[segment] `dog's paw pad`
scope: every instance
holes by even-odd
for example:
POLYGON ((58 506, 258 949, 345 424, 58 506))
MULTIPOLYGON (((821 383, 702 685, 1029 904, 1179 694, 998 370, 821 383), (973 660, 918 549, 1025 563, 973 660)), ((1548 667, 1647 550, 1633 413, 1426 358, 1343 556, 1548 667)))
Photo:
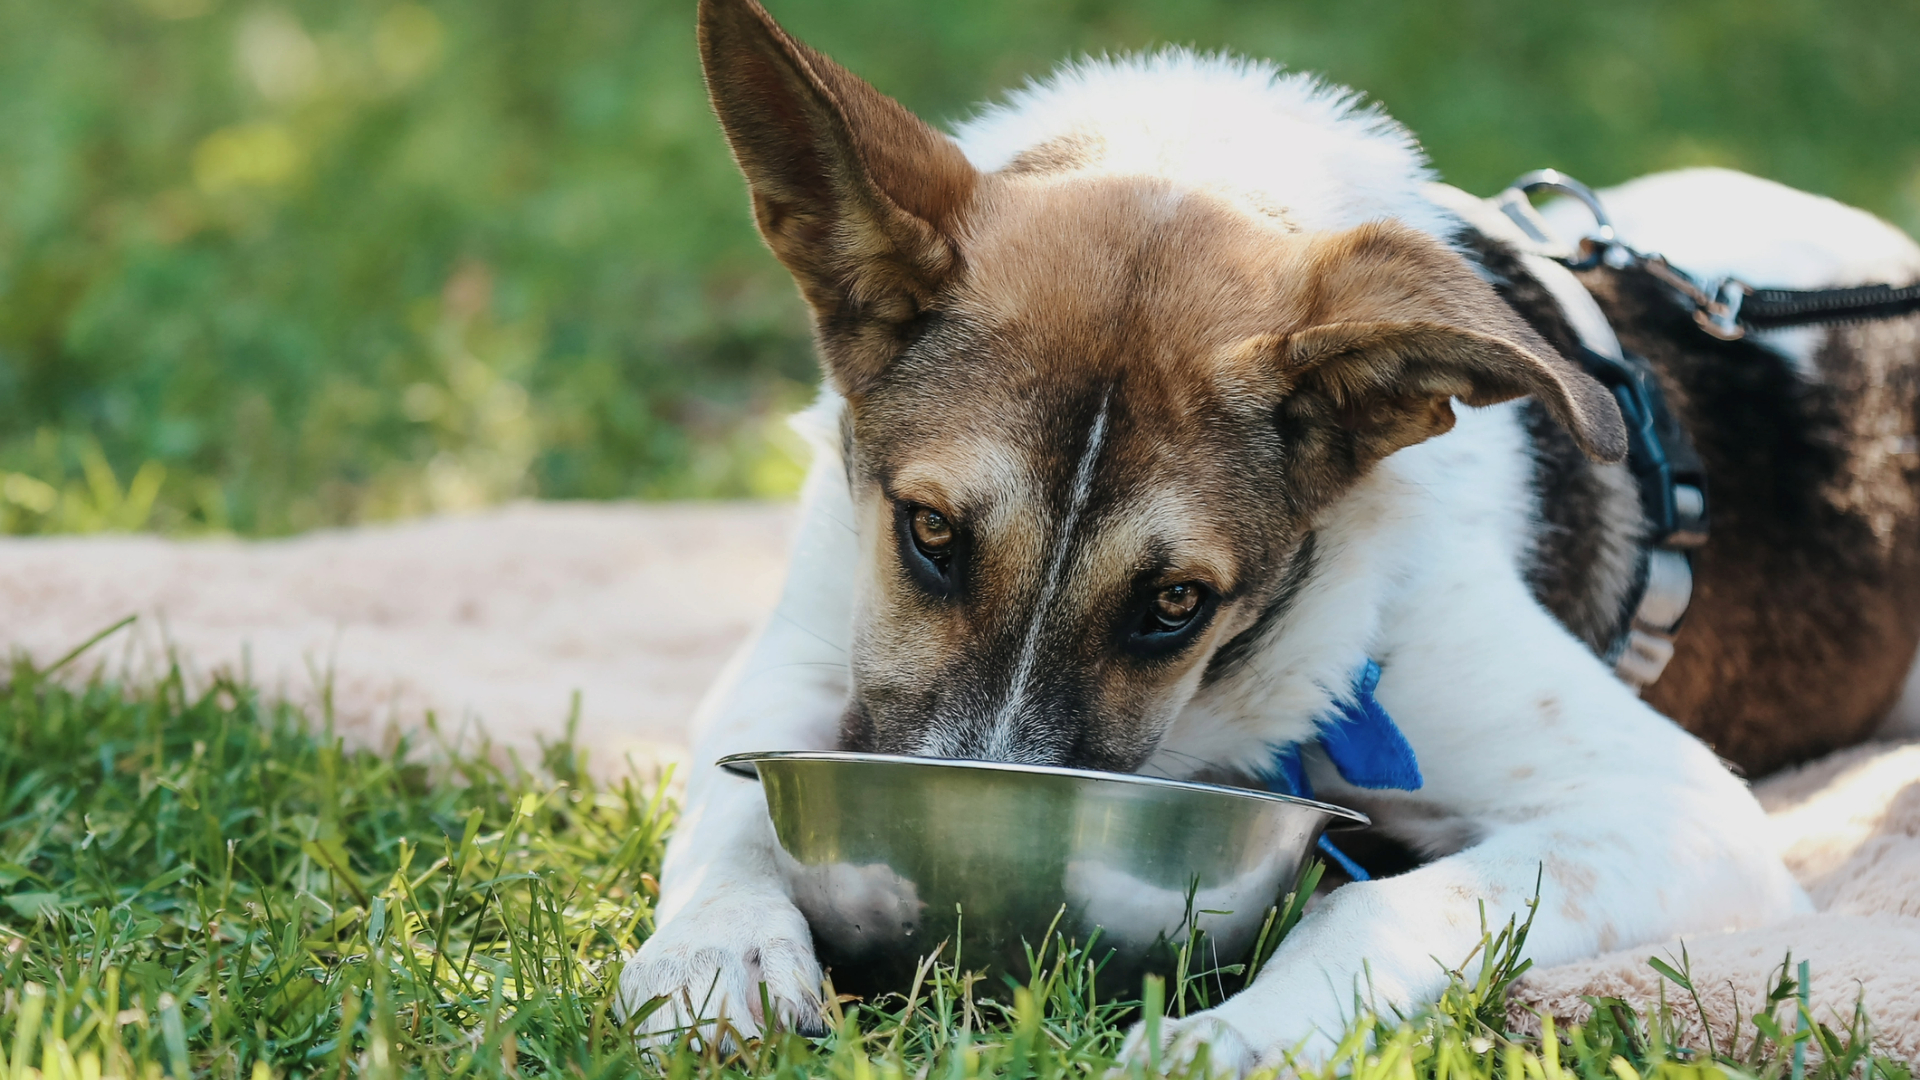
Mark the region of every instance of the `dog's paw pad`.
POLYGON ((620 975, 615 1012, 646 1045, 658 1046, 670 1043, 692 1029, 703 1041, 718 1037, 723 1046, 741 1039, 757 1038, 772 1026, 817 1035, 825 1031, 820 993, 822 975, 798 911, 773 913, 762 910, 742 919, 739 913, 698 912, 671 923, 628 959, 620 975))

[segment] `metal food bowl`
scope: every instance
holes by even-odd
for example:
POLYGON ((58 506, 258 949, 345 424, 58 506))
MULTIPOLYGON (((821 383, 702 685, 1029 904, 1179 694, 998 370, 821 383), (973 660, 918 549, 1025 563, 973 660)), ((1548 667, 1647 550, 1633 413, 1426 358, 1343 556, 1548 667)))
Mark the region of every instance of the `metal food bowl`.
POLYGON ((817 954, 839 990, 868 995, 906 989, 921 958, 947 940, 945 959, 987 971, 987 989, 1029 977, 1027 947, 1039 949, 1050 927, 1106 960, 1098 983, 1107 994, 1138 994, 1144 974, 1169 971, 1188 930, 1189 911, 1208 938, 1209 959, 1231 964, 1250 951, 1271 908, 1297 883, 1323 830, 1368 825, 1365 815, 1330 804, 1230 787, 1063 768, 838 752, 773 752, 732 755, 719 763, 739 775, 759 777, 781 850, 779 860, 798 907, 810 923, 817 954))

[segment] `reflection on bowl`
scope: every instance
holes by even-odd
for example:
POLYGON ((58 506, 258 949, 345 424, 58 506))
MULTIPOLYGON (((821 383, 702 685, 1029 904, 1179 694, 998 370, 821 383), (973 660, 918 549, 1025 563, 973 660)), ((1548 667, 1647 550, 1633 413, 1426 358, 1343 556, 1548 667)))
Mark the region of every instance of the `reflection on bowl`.
POLYGON ((1049 926, 1082 945, 1095 940, 1103 993, 1135 994, 1145 973, 1168 970, 1192 910, 1221 962, 1229 964, 1250 950, 1269 909, 1295 884, 1323 830, 1365 826, 1364 815, 1325 803, 1227 787, 1061 768, 833 752, 735 754, 720 763, 740 775, 759 775, 781 851, 780 865, 838 989, 866 994, 905 989, 919 960, 947 940, 965 968, 988 968, 988 987, 1027 977, 1026 946, 1039 947, 1049 926))

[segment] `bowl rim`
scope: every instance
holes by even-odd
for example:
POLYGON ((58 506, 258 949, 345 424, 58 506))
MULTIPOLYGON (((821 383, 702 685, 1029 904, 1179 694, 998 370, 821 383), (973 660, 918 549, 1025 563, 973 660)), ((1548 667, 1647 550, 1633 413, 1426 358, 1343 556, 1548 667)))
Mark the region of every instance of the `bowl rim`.
POLYGON ((1328 831, 1344 831, 1371 827, 1371 818, 1363 812, 1327 802, 1290 795, 1231 786, 1126 773, 1046 765, 844 751, 812 750, 737 752, 716 760, 713 764, 738 777, 759 780, 757 765, 763 761, 805 761, 890 764, 929 767, 958 767, 982 771, 1051 776, 1194 791, 1303 806, 1320 811, 1333 819, 1324 828, 1328 831))

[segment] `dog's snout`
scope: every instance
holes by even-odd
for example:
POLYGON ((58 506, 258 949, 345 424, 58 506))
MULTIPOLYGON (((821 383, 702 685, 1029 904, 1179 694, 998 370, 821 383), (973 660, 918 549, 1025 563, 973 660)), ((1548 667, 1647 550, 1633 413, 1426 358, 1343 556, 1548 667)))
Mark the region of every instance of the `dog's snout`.
POLYGON ((1072 758, 1073 739, 1067 736, 1060 719, 1035 714, 1038 710, 1023 709, 1011 715, 991 717, 946 731, 929 731, 928 756, 935 756, 1034 765, 1071 766, 1077 764, 1072 758))
POLYGON ((1113 768, 1116 763, 1107 759, 1109 755, 1089 754, 1087 733, 1097 712, 1084 690, 1064 679, 1060 684, 1032 687, 1016 701, 1004 694, 970 693, 956 686, 933 699, 908 702, 852 700, 841 717, 839 746, 843 750, 1051 766, 1113 768))

